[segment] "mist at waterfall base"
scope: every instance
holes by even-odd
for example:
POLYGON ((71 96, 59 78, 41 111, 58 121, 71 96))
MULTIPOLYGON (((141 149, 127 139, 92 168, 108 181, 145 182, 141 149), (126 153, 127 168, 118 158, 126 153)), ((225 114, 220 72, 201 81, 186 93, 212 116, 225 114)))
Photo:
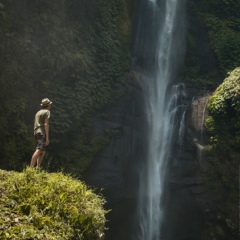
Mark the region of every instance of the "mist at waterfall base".
POLYGON ((187 106, 184 103, 185 92, 183 84, 173 85, 178 75, 178 71, 184 58, 185 8, 185 0, 141 0, 136 8, 134 21, 135 37, 133 43, 133 65, 136 71, 141 73, 147 77, 145 81, 141 81, 145 96, 145 107, 147 122, 148 135, 147 156, 146 160, 139 163, 138 171, 139 175, 139 183, 136 218, 131 240, 165 240, 165 228, 166 224, 164 221, 165 211, 165 203, 168 199, 165 195, 165 185, 168 175, 168 165, 173 155, 172 152, 180 151, 183 140, 184 126, 184 118, 187 106), (179 149, 173 149, 173 146, 179 146, 179 149))

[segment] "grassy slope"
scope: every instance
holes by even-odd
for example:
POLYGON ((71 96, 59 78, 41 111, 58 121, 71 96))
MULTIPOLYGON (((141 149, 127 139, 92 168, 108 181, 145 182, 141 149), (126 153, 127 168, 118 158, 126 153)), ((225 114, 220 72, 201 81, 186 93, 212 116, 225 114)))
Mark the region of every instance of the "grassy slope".
POLYGON ((102 239, 104 235, 105 225, 105 216, 106 212, 103 207, 105 201, 102 197, 97 195, 83 183, 70 177, 61 173, 48 173, 44 171, 39 171, 28 168, 21 173, 0 170, 0 239, 54 239, 102 239))

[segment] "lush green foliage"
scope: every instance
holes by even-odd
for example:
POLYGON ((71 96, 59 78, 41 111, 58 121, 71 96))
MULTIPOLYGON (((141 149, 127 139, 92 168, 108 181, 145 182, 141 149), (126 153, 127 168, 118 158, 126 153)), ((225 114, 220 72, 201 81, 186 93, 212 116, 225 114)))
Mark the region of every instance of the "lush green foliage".
POLYGON ((202 14, 204 19, 207 26, 212 48, 217 58, 218 63, 221 70, 224 74, 232 70, 240 65, 240 61, 239 57, 240 53, 240 15, 239 17, 240 2, 237 0, 227 0, 223 1, 207 0, 203 0, 203 9, 202 14))
POLYGON ((216 90, 212 97, 209 99, 208 108, 213 121, 207 121, 211 127, 207 125, 209 129, 212 128, 211 132, 215 134, 228 134, 229 139, 236 140, 231 144, 236 147, 239 143, 240 133, 240 120, 239 122, 240 116, 240 68, 236 68, 235 70, 231 72, 229 76, 224 81, 216 90), (215 124, 215 127, 212 126, 215 124))
POLYGON ((237 18, 239 17, 239 13, 240 3, 238 0, 225 0, 221 1, 213 0, 201 0, 202 3, 201 6, 204 11, 208 12, 215 15, 219 18, 224 19, 233 17, 237 18))
POLYGON ((221 82, 223 78, 227 73, 240 65, 240 57, 239 59, 240 51, 240 19, 239 12, 240 4, 239 0, 226 0, 222 1, 210 0, 202 0, 198 1, 192 0, 188 0, 188 16, 187 40, 186 58, 185 65, 183 69, 181 81, 193 85, 210 89, 215 89, 221 82))
POLYGON ((210 231, 212 231, 215 238, 226 237, 229 239, 235 239, 238 235, 238 221, 239 217, 237 211, 239 203, 239 176, 240 154, 239 148, 240 142, 240 68, 237 68, 229 74, 229 75, 209 99, 208 108, 210 115, 206 120, 206 127, 210 135, 211 145, 207 151, 208 161, 208 165, 205 171, 206 182, 209 187, 214 190, 216 198, 216 204, 218 208, 218 219, 210 224, 210 231), (222 229, 221 234, 215 229, 217 226, 222 229))
POLYGON ((104 235, 105 225, 105 216, 106 212, 103 207, 105 201, 101 196, 97 195, 83 183, 61 173, 55 173, 51 174, 44 172, 28 168, 21 173, 13 172, 7 172, 0 169, 0 191, 1 189, 0 206, 1 210, 0 215, 0 239, 4 240, 11 239, 61 239, 79 239, 83 240, 102 239, 104 235))
POLYGON ((215 86, 218 76, 218 69, 216 69, 212 52, 209 46, 209 41, 207 37, 207 31, 205 30, 205 26, 201 16, 201 1, 199 2, 194 1, 190 0, 187 5, 187 21, 189 22, 187 26, 186 37, 186 52, 185 63, 182 70, 182 76, 180 80, 182 82, 193 85, 198 87, 211 88, 215 86))
POLYGON ((48 96, 53 102, 50 124, 50 144, 47 157, 49 168, 55 170, 62 167, 68 171, 77 170, 78 174, 82 173, 94 156, 106 145, 108 140, 105 136, 93 138, 92 125, 95 116, 102 111, 103 107, 122 95, 119 90, 124 83, 124 75, 128 71, 130 38, 131 33, 129 11, 130 6, 123 0, 110 1, 105 0, 63 1, 55 0, 51 1, 43 0, 30 2, 26 0, 20 1, 0 1, 0 33, 1 37, 0 56, 0 98, 1 102, 0 109, 2 113, 0 120, 2 126, 0 130, 1 138, 0 150, 1 166, 8 169, 21 169, 23 164, 28 164, 35 147, 32 130, 34 115, 37 111, 41 99, 48 96))

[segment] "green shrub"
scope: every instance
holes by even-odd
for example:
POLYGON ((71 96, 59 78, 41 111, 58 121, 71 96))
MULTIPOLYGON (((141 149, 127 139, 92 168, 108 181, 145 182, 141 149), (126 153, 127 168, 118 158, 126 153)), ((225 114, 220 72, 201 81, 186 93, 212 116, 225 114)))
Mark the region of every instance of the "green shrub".
MULTIPOLYGON (((217 210, 217 214, 223 216, 222 218, 217 220, 221 225, 223 227, 224 233, 230 239, 235 239, 238 234, 238 219, 239 217, 235 210, 238 208, 239 202, 239 175, 240 153, 239 149, 240 135, 240 68, 236 68, 234 71, 230 72, 228 77, 224 81, 216 90, 209 100, 208 104, 208 108, 210 116, 206 119, 205 124, 207 130, 210 136, 210 140, 211 144, 206 152, 208 163, 205 169, 204 173, 207 186, 214 191, 217 210)), ((219 232, 214 227, 214 221, 210 230, 218 240, 219 232)))
POLYGON ((102 239, 104 235, 105 225, 105 215, 107 212, 103 207, 105 201, 101 196, 97 195, 83 183, 70 177, 61 173, 49 173, 28 168, 21 173, 15 172, 7 172, 0 169, 0 193, 1 191, 0 206, 1 210, 0 215, 0 239, 4 240, 11 239, 59 239, 71 239, 92 240, 102 239))
MULTIPOLYGON (((240 66, 233 71, 229 73, 229 77, 226 78, 222 84, 218 87, 213 95, 209 100, 208 107, 210 114, 218 118, 226 116, 228 118, 240 117, 240 66)), ((238 128, 237 120, 236 124, 238 128)))

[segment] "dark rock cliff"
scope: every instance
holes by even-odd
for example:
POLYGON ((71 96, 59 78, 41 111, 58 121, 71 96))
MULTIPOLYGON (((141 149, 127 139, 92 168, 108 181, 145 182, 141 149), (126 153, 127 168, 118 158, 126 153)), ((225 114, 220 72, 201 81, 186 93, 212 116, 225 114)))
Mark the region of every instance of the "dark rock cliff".
POLYGON ((118 137, 113 137, 108 145, 99 155, 95 160, 87 175, 87 183, 94 187, 103 188, 103 193, 107 200, 107 208, 113 209, 107 216, 109 221, 107 225, 109 229, 106 233, 106 239, 112 239, 117 240, 130 239, 131 231, 131 226, 134 221, 136 201, 138 185, 138 176, 137 172, 142 161, 144 161, 146 153, 146 129, 143 127, 147 125, 143 107, 144 89, 143 91, 141 84, 142 79, 133 72, 128 76, 127 84, 123 90, 124 96, 115 103, 106 109, 106 115, 105 119, 96 119, 95 124, 95 135, 100 135, 104 134, 105 129, 119 129, 121 133, 118 137))
MULTIPOLYGON (((137 201, 138 177, 138 171, 146 157, 146 120, 144 108, 144 89, 142 88, 144 79, 136 73, 132 73, 128 78, 128 83, 123 90, 124 96, 106 110, 106 115, 105 119, 96 119, 95 124, 95 135, 99 135, 103 134, 105 129, 110 128, 120 130, 122 134, 116 137, 113 137, 108 145, 99 155, 94 161, 86 179, 87 183, 94 187, 103 188, 103 193, 107 199, 107 208, 113 209, 107 216, 109 221, 107 225, 109 229, 106 233, 106 239, 123 240, 130 240, 134 239, 133 226, 137 201)), ((210 203, 211 195, 204 187, 201 172, 201 167, 204 162, 201 151, 207 143, 203 126, 204 119, 207 115, 206 106, 209 93, 204 93, 199 95, 199 91, 188 88, 187 104, 189 105, 186 115, 185 122, 185 130, 184 145, 181 152, 177 151, 174 153, 169 165, 169 175, 166 186, 165 195, 165 220, 163 226, 163 231, 166 240, 187 239, 200 239, 205 217, 205 211, 208 211, 210 203), (195 97, 196 92, 199 96, 195 97)), ((173 148, 178 149, 179 147, 176 142, 173 148)))
MULTIPOLYGON (((180 147, 176 140, 174 144, 174 151, 169 164, 169 172, 166 184, 164 197, 165 203, 165 219, 162 227, 162 231, 164 240, 200 240, 206 219, 211 218, 211 214, 214 209, 212 202, 212 193, 204 187, 202 169, 205 164, 203 149, 208 145, 208 137, 204 130, 204 121, 207 116, 206 104, 210 94, 208 90, 212 91, 215 85, 218 84, 221 78, 218 73, 214 55, 210 47, 207 31, 199 15, 195 15, 192 9, 196 9, 197 5, 194 1, 189 1, 187 34, 189 39, 195 39, 194 49, 188 46, 186 57, 185 66, 188 70, 186 73, 197 65, 200 71, 195 76, 188 76, 191 80, 186 82, 186 90, 187 94, 186 103, 188 106, 186 113, 183 146, 179 152, 180 147), (213 71, 217 72, 210 85, 204 85, 195 78, 199 75, 204 77, 213 71)), ((134 226, 137 198, 137 191, 139 183, 138 176, 138 171, 146 157, 147 134, 146 125, 146 119, 144 107, 144 94, 143 82, 147 80, 145 76, 135 72, 131 74, 128 78, 127 84, 123 91, 124 96, 115 103, 106 109, 107 118, 103 119, 96 119, 95 124, 95 135, 102 135, 107 128, 119 129, 122 134, 112 139, 108 145, 99 155, 93 163, 91 168, 88 172, 86 180, 88 184, 100 188, 104 188, 103 193, 107 199, 107 207, 113 210, 107 216, 109 229, 106 233, 106 240, 137 240, 134 234, 134 226)), ((134 62, 140 66, 142 64, 134 62)), ((185 75, 182 80, 186 80, 185 75)))
MULTIPOLYGON (((165 202, 166 207, 165 212, 165 217, 163 229, 164 235, 164 239, 169 240, 184 239, 193 240, 200 239, 206 216, 206 214, 211 206, 212 193, 205 188, 201 171, 204 163, 204 157, 202 153, 207 144, 207 138, 203 128, 204 121, 207 115, 206 105, 209 97, 209 93, 204 93, 196 97, 194 101, 189 101, 189 107, 186 113, 185 124, 184 142, 181 151, 177 151, 178 147, 176 143, 175 146, 176 152, 173 154, 172 159, 169 165, 169 175, 166 186, 165 195, 165 202)), ((189 100, 192 96, 193 92, 191 89, 187 89, 189 100)))

